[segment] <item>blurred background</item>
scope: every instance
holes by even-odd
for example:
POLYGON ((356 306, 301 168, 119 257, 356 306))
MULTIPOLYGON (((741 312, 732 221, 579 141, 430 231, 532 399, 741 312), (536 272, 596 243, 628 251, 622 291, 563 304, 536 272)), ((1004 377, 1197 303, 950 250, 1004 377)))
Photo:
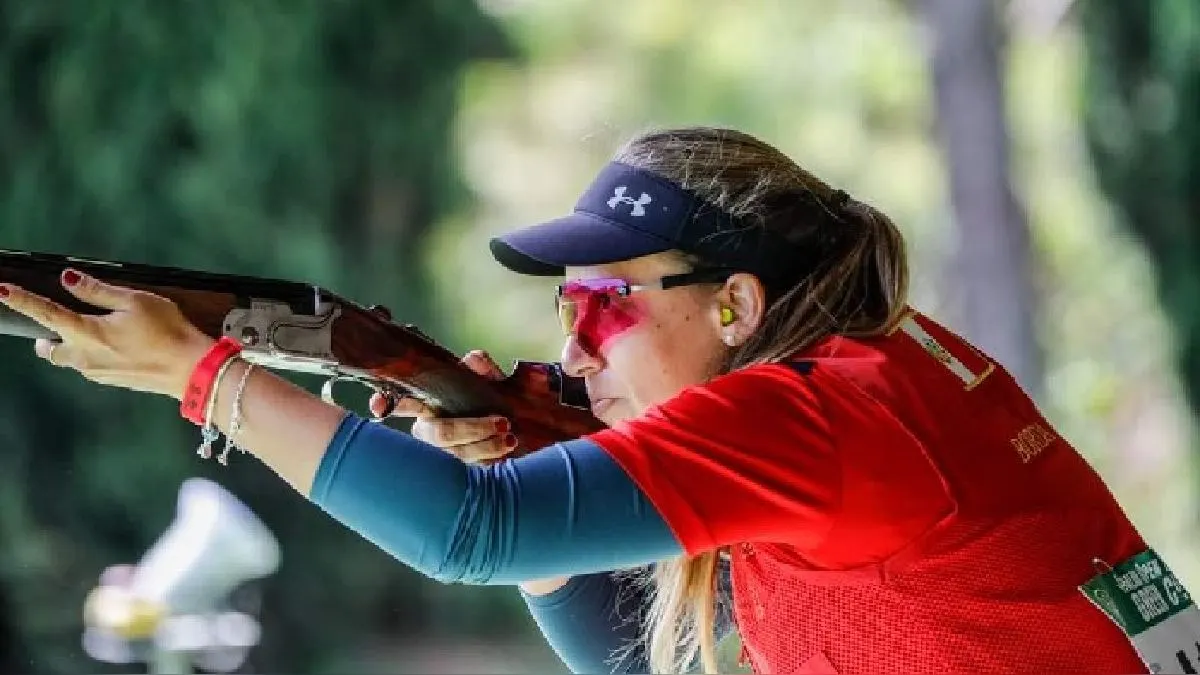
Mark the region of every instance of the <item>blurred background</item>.
MULTIPOLYGON (((1196 457, 1200 378, 1200 5, 1192 0, 531 0, 269 0, 198 3, 91 0, 1 0, 0 22, 0 246, 305 281, 323 285, 364 304, 382 304, 458 351, 486 347, 501 361, 556 358, 559 341, 548 281, 516 278, 492 263, 485 244, 489 235, 567 211, 589 179, 626 137, 651 127, 698 124, 733 126, 774 143, 810 170, 894 216, 912 247, 914 304, 973 340, 1013 370, 1060 429, 1100 471, 1138 526, 1194 592, 1200 591, 1196 457)), ((443 586, 413 573, 319 512, 255 461, 242 456, 227 469, 195 459, 196 434, 170 401, 96 386, 37 361, 26 344, 10 338, 0 352, 0 668, 17 673, 130 672, 131 666, 101 662, 84 649, 83 605, 106 569, 138 561, 175 521, 179 487, 190 477, 208 477, 245 502, 278 541, 281 563, 246 596, 262 634, 241 672, 356 673, 563 672, 512 589, 443 586)))

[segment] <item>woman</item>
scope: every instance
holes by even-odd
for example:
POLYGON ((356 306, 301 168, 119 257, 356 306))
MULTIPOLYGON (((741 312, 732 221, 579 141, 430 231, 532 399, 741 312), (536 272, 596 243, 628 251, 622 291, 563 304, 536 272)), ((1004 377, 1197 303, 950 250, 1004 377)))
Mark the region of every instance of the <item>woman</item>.
MULTIPOLYGON (((236 350, 198 333, 166 300, 66 271, 62 281, 76 296, 113 312, 102 319, 84 318, 15 287, 0 290, 5 302, 65 337, 61 346, 38 342, 37 354, 97 382, 177 397, 186 416, 207 428, 210 421, 326 511, 413 568, 444 582, 523 584, 541 627, 574 670, 681 670, 696 662, 715 672, 720 570, 727 566, 733 589, 732 615, 750 662, 758 672, 1144 672, 1146 668, 1124 634, 1077 588, 1095 574, 1094 561, 1116 565, 1147 548, 1098 476, 1051 427, 1002 367, 905 303, 907 268, 902 235, 884 214, 827 186, 771 147, 735 130, 692 128, 648 133, 629 142, 586 190, 572 214, 492 241, 496 260, 517 273, 566 277, 555 298, 566 333, 563 368, 584 380, 603 431, 485 467, 456 458, 500 456, 519 445, 504 419, 420 421, 414 429, 430 443, 364 420, 237 359, 236 350), (653 567, 653 583, 644 588, 608 572, 653 567), (621 638, 646 637, 621 652, 621 638)), ((495 366, 473 354, 473 367, 485 372, 495 366)))

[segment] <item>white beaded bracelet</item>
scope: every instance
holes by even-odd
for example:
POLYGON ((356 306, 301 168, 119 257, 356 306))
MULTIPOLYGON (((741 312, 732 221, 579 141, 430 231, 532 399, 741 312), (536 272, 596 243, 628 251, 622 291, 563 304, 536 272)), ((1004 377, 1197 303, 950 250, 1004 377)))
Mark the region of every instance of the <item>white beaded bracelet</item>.
POLYGON ((251 372, 255 369, 255 364, 249 364, 242 376, 237 388, 232 406, 230 428, 226 436, 226 441, 222 452, 218 458, 218 462, 223 465, 228 465, 228 456, 233 447, 245 453, 245 450, 235 445, 233 438, 240 432, 243 421, 242 400, 251 372))
POLYGON ((222 363, 216 374, 206 407, 203 426, 201 430, 202 441, 196 452, 202 459, 210 459, 212 455, 212 445, 218 440, 220 433, 213 420, 221 380, 233 363, 237 360, 237 356, 232 356, 222 363))

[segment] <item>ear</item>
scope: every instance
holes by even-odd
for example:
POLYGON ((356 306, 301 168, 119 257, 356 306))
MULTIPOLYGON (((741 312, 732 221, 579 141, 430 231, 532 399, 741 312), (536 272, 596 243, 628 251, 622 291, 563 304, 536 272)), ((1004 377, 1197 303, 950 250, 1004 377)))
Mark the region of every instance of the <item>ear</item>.
POLYGON ((728 346, 738 346, 745 342, 747 338, 759 328, 763 321, 767 308, 765 287, 757 277, 748 273, 737 273, 730 277, 717 295, 717 305, 714 310, 714 324, 718 333, 718 339, 728 346), (725 326, 721 320, 722 308, 727 308, 732 311, 732 322, 725 326))

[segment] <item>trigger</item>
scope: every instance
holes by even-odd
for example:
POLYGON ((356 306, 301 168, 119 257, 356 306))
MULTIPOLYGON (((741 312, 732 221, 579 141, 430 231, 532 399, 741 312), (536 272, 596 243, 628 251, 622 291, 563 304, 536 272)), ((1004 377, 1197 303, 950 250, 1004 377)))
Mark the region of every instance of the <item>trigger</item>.
POLYGON ((336 401, 333 394, 333 385, 340 380, 345 378, 335 375, 326 380, 322 385, 321 390, 321 398, 323 402, 333 405, 337 405, 336 401))

